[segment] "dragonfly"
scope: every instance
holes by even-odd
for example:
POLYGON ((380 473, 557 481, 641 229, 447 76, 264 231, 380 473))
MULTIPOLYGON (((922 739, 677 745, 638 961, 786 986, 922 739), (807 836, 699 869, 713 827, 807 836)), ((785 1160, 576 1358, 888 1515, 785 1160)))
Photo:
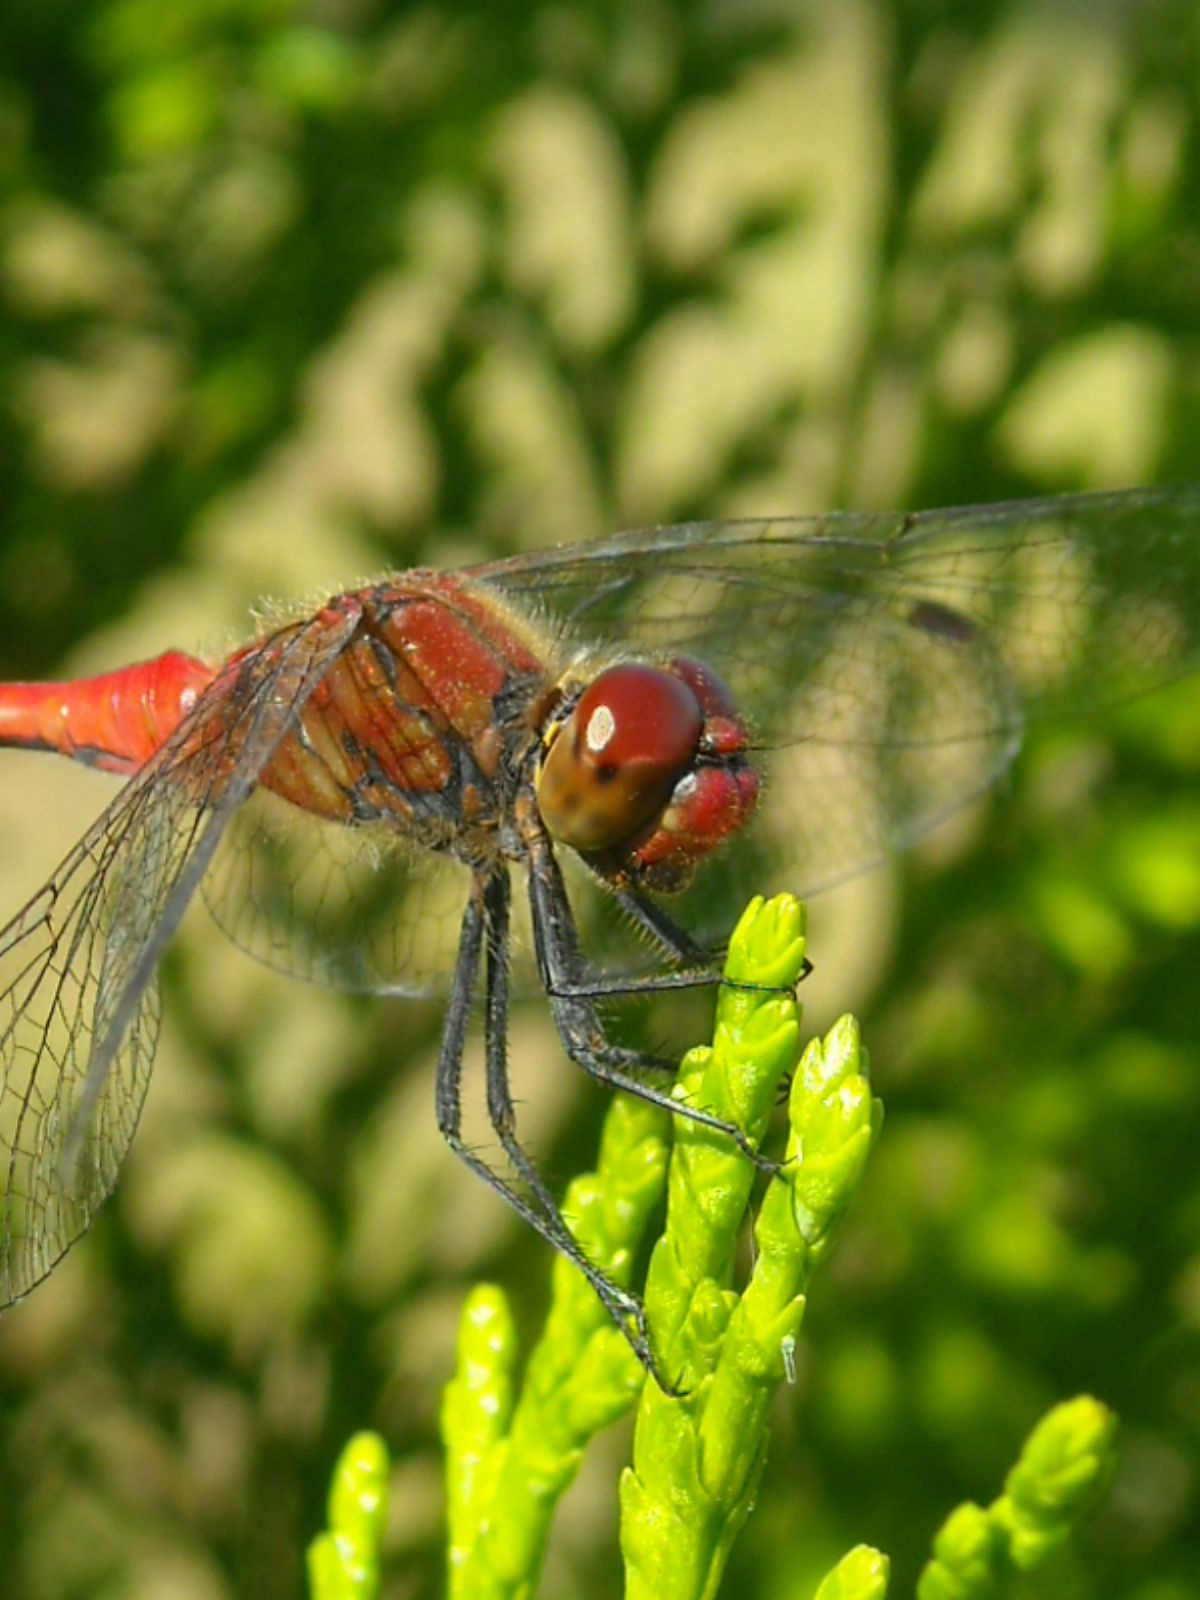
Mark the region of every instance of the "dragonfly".
POLYGON ((900 850, 993 782, 1012 760, 1030 723, 1079 715, 1193 672, 1200 653, 1200 487, 1077 495, 943 511, 692 523, 522 554, 452 572, 411 570, 336 596, 211 665, 178 650, 89 679, 0 687, 0 745, 55 752, 128 779, 46 883, 0 933, 0 1306, 22 1298, 56 1266, 114 1187, 144 1102, 161 1019, 157 967, 189 903, 199 891, 229 934, 264 961, 307 978, 383 994, 418 994, 444 983, 445 1017, 434 1092, 437 1125, 450 1148, 585 1274, 649 1371, 657 1371, 638 1295, 608 1278, 579 1247, 520 1135, 505 1049, 517 920, 567 1055, 594 1079, 720 1129, 765 1161, 707 1109, 671 1098, 670 1066, 614 1041, 605 1011, 610 998, 717 982, 716 948, 746 890, 779 873, 808 895, 900 850), (495 1140, 487 1154, 463 1134, 463 1065, 477 991, 482 992, 485 1110, 495 1140), (616 928, 633 933, 617 957, 605 955, 616 928))

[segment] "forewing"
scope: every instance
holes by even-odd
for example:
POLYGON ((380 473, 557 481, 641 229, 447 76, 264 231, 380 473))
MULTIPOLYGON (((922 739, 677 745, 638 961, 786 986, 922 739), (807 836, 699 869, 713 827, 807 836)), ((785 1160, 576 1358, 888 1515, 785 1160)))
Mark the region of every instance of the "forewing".
POLYGON ((173 737, 118 796, 19 915, 0 934, 0 1154, 3 1158, 3 1230, 0 1236, 0 1304, 12 1303, 41 1280, 85 1229, 114 1184, 140 1115, 159 1030, 157 964, 231 816, 237 811, 303 703, 353 630, 353 619, 325 616, 274 638, 214 681, 173 737))
POLYGON ((1130 696, 1194 669, 1200 644, 1200 491, 1136 490, 912 515, 854 515, 684 526, 626 535, 585 549, 541 552, 477 571, 515 599, 534 600, 587 648, 700 656, 724 675, 748 719, 754 743, 765 752, 764 823, 756 830, 760 846, 786 837, 800 866, 797 887, 809 890, 837 880, 909 841, 995 779, 1018 747, 1026 720, 1072 716, 1130 696))

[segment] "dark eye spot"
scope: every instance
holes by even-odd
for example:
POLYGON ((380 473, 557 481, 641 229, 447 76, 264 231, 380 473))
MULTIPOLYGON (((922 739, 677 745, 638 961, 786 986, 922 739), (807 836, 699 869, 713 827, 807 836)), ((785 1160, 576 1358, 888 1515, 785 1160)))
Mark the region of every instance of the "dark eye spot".
POLYGON ((594 768, 594 775, 598 783, 602 785, 610 785, 618 775, 618 767, 612 763, 601 763, 594 768))

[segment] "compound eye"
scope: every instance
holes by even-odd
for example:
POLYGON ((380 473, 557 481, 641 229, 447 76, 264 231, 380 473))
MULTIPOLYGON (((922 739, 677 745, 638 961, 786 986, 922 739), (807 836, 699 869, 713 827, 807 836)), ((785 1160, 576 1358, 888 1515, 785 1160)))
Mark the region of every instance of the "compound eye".
POLYGON ((728 719, 736 719, 738 715, 737 704, 729 687, 713 668, 704 662, 692 657, 682 656, 674 659, 671 664, 672 672, 683 680, 692 690, 706 715, 728 719))
POLYGON ((538 779, 538 799, 542 817, 554 837, 585 853, 606 849, 632 837, 660 812, 696 757, 704 724, 703 712, 693 690, 676 675, 644 665, 620 665, 602 672, 585 691, 548 751, 538 779))

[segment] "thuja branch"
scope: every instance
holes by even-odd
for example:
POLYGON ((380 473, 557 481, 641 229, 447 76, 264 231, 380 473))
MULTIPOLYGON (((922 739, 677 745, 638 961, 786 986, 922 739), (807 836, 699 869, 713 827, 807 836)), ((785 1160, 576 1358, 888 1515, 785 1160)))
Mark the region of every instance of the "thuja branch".
MULTIPOLYGON (((755 1228, 755 1264, 742 1293, 732 1288, 735 1248, 756 1173, 727 1143, 695 1123, 680 1120, 670 1169, 667 1227, 652 1256, 645 1300, 660 1359, 681 1397, 672 1399, 650 1384, 642 1394, 632 1461, 621 1482, 622 1537, 631 1600, 691 1600, 714 1594, 734 1539, 749 1512, 767 1451, 767 1404, 785 1373, 785 1356, 803 1320, 806 1287, 860 1178, 881 1119, 881 1107, 872 1099, 856 1023, 846 1017, 805 1050, 793 1077, 788 1102, 790 1128, 784 1162, 766 1190, 755 1228)), ((679 1093, 741 1127, 757 1143, 767 1124, 778 1089, 794 1063, 800 1023, 792 988, 803 963, 803 915, 797 901, 782 897, 752 904, 731 942, 712 1049, 693 1051, 681 1071, 679 1093)))
POLYGON ((790 1134, 783 1166, 767 1186, 756 1232, 756 1264, 742 1295, 733 1288, 735 1252, 758 1174, 727 1136, 629 1099, 615 1100, 607 1119, 597 1171, 572 1185, 564 1209, 592 1259, 620 1282, 627 1282, 649 1217, 660 1198, 672 1132, 667 1228, 652 1257, 646 1297, 652 1344, 675 1397, 652 1384, 578 1272, 566 1261, 555 1262, 552 1310, 519 1392, 514 1383, 516 1348, 507 1303, 494 1287, 477 1289, 462 1321, 458 1373, 447 1392, 442 1420, 448 1455, 451 1590, 454 1595, 522 1597, 532 1594, 553 1506, 576 1472, 586 1440, 643 1396, 633 1468, 621 1482, 623 1537, 630 1595, 654 1589, 656 1600, 710 1592, 749 1504, 764 1456, 766 1407, 803 1314, 805 1285, 862 1170, 879 1118, 866 1082, 856 1026, 847 1019, 805 1053, 798 1068, 799 1011, 793 990, 804 965, 804 914, 797 900, 754 901, 731 939, 713 1044, 686 1057, 676 1093, 737 1127, 757 1146, 790 1073, 790 1134))

